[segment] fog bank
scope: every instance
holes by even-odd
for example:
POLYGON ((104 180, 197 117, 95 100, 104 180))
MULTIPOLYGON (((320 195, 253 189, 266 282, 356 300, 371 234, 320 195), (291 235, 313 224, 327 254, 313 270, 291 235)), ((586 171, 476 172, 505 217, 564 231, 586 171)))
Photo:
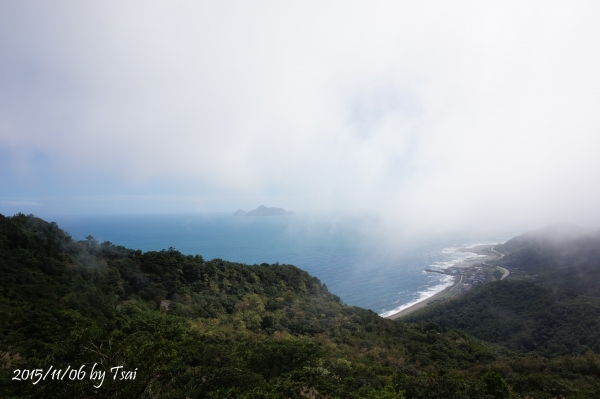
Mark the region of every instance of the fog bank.
POLYGON ((15 1, 0 4, 0 177, 0 213, 28 212, 50 214, 207 212, 252 209, 261 204, 314 214, 336 212, 373 216, 379 229, 393 236, 443 233, 456 230, 525 229, 562 221, 597 227, 600 220, 600 86, 599 5, 591 2, 502 3, 463 2, 459 4, 378 2, 304 2, 298 5, 269 2, 227 4, 220 2, 54 2, 50 4, 15 1))

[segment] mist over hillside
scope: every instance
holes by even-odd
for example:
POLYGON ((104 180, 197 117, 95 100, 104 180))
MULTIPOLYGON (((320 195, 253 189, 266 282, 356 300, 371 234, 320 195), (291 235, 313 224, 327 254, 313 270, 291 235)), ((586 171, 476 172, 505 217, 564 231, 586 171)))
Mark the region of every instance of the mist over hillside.
POLYGON ((441 326, 460 329, 480 338, 505 345, 514 350, 522 352, 536 352, 551 356, 572 353, 600 352, 600 232, 568 224, 558 224, 526 232, 494 248, 505 256, 491 263, 508 269, 511 273, 507 280, 495 282, 478 287, 458 298, 409 316, 408 320, 435 322, 441 326))
POLYGON ((600 95, 600 2, 392 2, 140 1, 2 1, 0 10, 0 398, 90 398, 383 399, 600 398, 600 183, 600 95), (43 371, 96 366, 101 370, 127 366, 126 380, 106 379, 100 389, 88 380, 33 380, 43 371), (473 243, 481 250, 460 269, 457 263, 473 243), (399 321, 384 320, 375 313, 398 315, 399 321), (13 379, 17 370, 28 370, 26 379, 13 379))
POLYGON ((413 323, 383 319, 371 311, 345 305, 317 279, 294 266, 274 264, 246 265, 215 259, 207 262, 199 255, 184 255, 173 249, 144 252, 95 240, 92 236, 77 242, 53 223, 20 214, 13 217, 0 216, 0 362, 0 395, 9 398, 85 397, 94 396, 115 398, 184 397, 230 398, 319 398, 336 397, 361 398, 470 398, 477 399, 541 397, 590 398, 600 392, 599 326, 600 299, 556 292, 533 283, 505 281, 484 285, 453 301, 432 306, 432 316, 438 308, 446 318, 413 323), (503 314, 515 313, 514 321, 497 328, 491 343, 469 336, 482 334, 467 322, 456 329, 443 323, 455 316, 461 302, 478 305, 476 326, 486 327, 495 319, 494 302, 512 283, 517 290, 502 298, 503 314), (85 371, 90 364, 105 372, 115 365, 123 365, 130 378, 56 381, 14 379, 15 370, 65 370, 76 365, 85 371), (535 317, 540 311, 554 313, 554 330, 535 329, 544 319, 535 317), (567 338, 555 335, 540 343, 538 334, 556 331, 568 331, 567 338), (510 331, 521 322, 531 327, 534 319, 532 334, 510 331), (511 351, 529 351, 526 357, 511 351), (502 340, 504 331, 513 341, 502 340))

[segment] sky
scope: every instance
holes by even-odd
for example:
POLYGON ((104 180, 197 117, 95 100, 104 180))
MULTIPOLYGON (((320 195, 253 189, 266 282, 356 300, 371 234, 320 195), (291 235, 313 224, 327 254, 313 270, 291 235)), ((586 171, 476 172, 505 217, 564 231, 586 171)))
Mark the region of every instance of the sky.
POLYGON ((5 1, 0 2, 0 214, 21 212, 39 215, 228 212, 253 209, 262 204, 308 213, 342 212, 374 215, 385 228, 417 233, 461 230, 529 228, 557 222, 570 222, 600 228, 600 10, 600 2, 569 2, 313 1, 290 2, 156 1, 5 1))

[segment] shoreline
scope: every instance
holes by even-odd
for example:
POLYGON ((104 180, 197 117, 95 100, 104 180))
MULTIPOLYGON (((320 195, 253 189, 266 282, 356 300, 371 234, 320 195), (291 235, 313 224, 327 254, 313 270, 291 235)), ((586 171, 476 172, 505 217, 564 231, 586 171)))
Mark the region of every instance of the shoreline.
POLYGON ((460 276, 455 276, 452 285, 445 288, 441 291, 410 306, 398 312, 391 315, 384 317, 389 319, 394 320, 405 315, 413 312, 426 306, 430 302, 438 298, 443 295, 452 290, 456 287, 462 282, 463 276, 459 275, 460 276))
MULTIPOLYGON (((483 245, 479 245, 471 248, 460 248, 459 251, 473 253, 479 255, 484 255, 485 257, 470 259, 466 259, 450 267, 451 268, 468 268, 477 263, 481 263, 494 260, 499 258, 498 253, 493 252, 493 247, 498 244, 487 244, 483 245)), ((424 307, 432 301, 453 290, 462 283, 463 275, 456 275, 452 284, 441 291, 410 306, 384 318, 394 320, 424 307)))

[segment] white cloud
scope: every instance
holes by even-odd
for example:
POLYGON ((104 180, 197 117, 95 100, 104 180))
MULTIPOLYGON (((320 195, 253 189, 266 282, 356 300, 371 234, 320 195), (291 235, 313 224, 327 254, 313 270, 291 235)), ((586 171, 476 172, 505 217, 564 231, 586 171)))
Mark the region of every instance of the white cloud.
POLYGON ((13 152, 16 164, 35 151, 51 158, 54 175, 75 184, 92 172, 130 185, 140 192, 155 181, 171 181, 185 186, 190 195, 207 198, 199 207, 219 208, 209 197, 225 193, 231 198, 287 198, 284 206, 309 209, 355 209, 380 212, 395 225, 432 229, 483 225, 540 224, 557 220, 600 221, 597 204, 600 199, 600 128, 600 85, 599 6, 593 3, 486 3, 312 2, 301 3, 141 2, 67 3, 56 5, 4 3, 0 19, 0 48, 4 55, 0 64, 0 148, 13 152))

